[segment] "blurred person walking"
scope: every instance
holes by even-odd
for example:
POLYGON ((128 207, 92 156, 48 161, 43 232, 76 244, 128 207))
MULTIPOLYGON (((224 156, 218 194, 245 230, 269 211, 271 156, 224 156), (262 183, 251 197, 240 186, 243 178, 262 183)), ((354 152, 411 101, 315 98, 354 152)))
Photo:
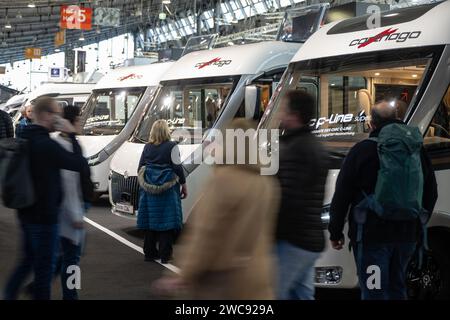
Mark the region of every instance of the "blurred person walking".
POLYGON ((145 261, 152 261, 160 258, 162 263, 167 263, 172 257, 172 248, 176 233, 182 228, 182 215, 181 200, 187 197, 187 191, 184 172, 179 160, 179 152, 177 144, 172 141, 168 125, 165 120, 156 120, 151 129, 149 143, 145 146, 138 167, 138 179, 140 187, 139 210, 137 221, 138 229, 145 230, 144 249, 145 261))
POLYGON ((13 138, 14 136, 14 130, 12 120, 8 113, 2 110, 0 110, 0 139, 13 138))
POLYGON ((32 123, 32 119, 33 107, 31 104, 21 107, 20 113, 21 111, 22 117, 16 126, 15 131, 16 138, 17 137, 21 137, 21 136, 23 132, 24 128, 32 123))
POLYGON ((407 298, 406 285, 406 269, 416 249, 422 224, 427 221, 420 221, 420 210, 424 209, 431 214, 437 199, 437 187, 435 175, 430 161, 422 145, 422 137, 417 128, 407 126, 403 121, 399 120, 396 106, 387 101, 381 101, 372 107, 370 124, 371 130, 369 138, 358 143, 349 151, 340 170, 330 210, 330 220, 329 227, 331 244, 334 249, 341 250, 345 243, 343 231, 345 223, 348 219, 350 244, 355 257, 362 296, 363 300, 403 300, 407 298), (367 272, 369 266, 378 266, 380 271, 380 287, 368 288, 367 279, 373 273, 367 272), (390 202, 394 198, 394 202, 406 200, 411 208, 382 206, 386 201, 390 202), (420 208, 414 208, 415 204, 420 208))
MULTIPOLYGON (((249 162, 248 142, 244 149, 245 159, 244 164, 236 164, 236 148, 234 154, 234 164, 216 164, 213 168, 212 175, 205 187, 202 196, 193 211, 182 235, 176 257, 176 264, 182 270, 179 276, 168 276, 157 281, 154 285, 155 290, 161 294, 177 294, 184 295, 191 299, 216 299, 223 300, 246 299, 273 299, 273 267, 272 254, 274 221, 279 199, 279 191, 274 177, 260 176, 260 166, 249 162)), ((242 119, 233 121, 227 129, 254 129, 255 123, 242 119)), ((228 151, 226 140, 224 158, 228 151)))
POLYGON ((54 272, 58 248, 58 223, 61 203, 63 198, 60 168, 80 172, 88 172, 89 167, 81 152, 81 149, 75 137, 75 128, 66 120, 61 118, 61 109, 53 98, 44 97, 37 100, 34 106, 35 123, 24 128, 22 138, 29 140, 31 166, 30 170, 36 197, 35 203, 29 207, 17 210, 22 236, 20 258, 19 263, 7 282, 4 292, 4 298, 8 300, 17 298, 18 292, 23 282, 32 271, 34 272, 33 299, 42 300, 47 300, 51 298, 51 280, 54 272), (67 134, 73 147, 73 152, 68 152, 50 137, 49 133, 58 130, 67 134))
MULTIPOLYGON (((78 294, 76 289, 69 287, 68 282, 69 277, 72 273, 67 269, 71 266, 79 266, 80 257, 85 235, 83 219, 87 208, 93 196, 94 190, 89 171, 81 173, 63 169, 61 173, 63 192, 63 198, 61 206, 61 212, 59 221, 60 227, 61 263, 61 280, 63 295, 63 300, 78 300, 78 294)), ((80 112, 80 108, 70 105, 64 108, 63 114, 63 118, 70 122, 75 129, 76 134, 81 134, 80 112)), ((54 138, 63 148, 69 152, 73 152, 73 145, 70 137, 67 133, 61 132, 54 138)))
POLYGON ((316 108, 313 97, 304 91, 290 91, 285 96, 281 110, 280 119, 284 134, 280 137, 279 166, 278 177, 281 187, 281 203, 278 215, 276 237, 277 241, 276 250, 278 260, 278 283, 277 298, 284 300, 313 300, 315 292, 314 285, 314 266, 325 246, 324 231, 325 227, 321 218, 325 186, 328 170, 328 154, 321 144, 310 131, 309 123, 313 116, 316 108))

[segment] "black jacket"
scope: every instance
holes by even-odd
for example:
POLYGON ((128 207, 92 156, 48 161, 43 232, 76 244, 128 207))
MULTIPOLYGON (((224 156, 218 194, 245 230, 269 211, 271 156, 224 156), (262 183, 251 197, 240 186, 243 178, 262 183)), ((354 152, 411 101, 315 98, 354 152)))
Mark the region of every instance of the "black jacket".
POLYGON ((287 131, 280 139, 279 167, 278 176, 281 187, 281 202, 278 219, 276 236, 278 240, 285 240, 296 246, 308 251, 319 252, 323 251, 325 243, 324 232, 325 226, 321 218, 325 186, 328 170, 328 154, 313 134, 306 127, 300 129, 287 131))
POLYGON ((2 110, 0 110, 0 139, 9 138, 10 138, 14 137, 14 130, 12 120, 8 113, 2 110))
POLYGON ((73 145, 73 153, 67 151, 54 140, 50 138, 48 130, 41 126, 32 124, 24 128, 22 134, 22 138, 29 140, 30 150, 31 171, 37 200, 35 204, 28 208, 19 210, 19 217, 22 222, 36 224, 56 224, 58 221, 59 209, 62 199, 62 187, 60 175, 60 169, 65 169, 79 172, 86 175, 90 170, 87 162, 82 155, 81 149, 74 135, 69 135, 73 145))
MULTIPOLYGON (((143 166, 149 164, 164 164, 171 165, 175 173, 179 178, 179 183, 184 185, 186 181, 184 173, 183 168, 180 164, 174 164, 171 157, 173 147, 177 147, 177 143, 172 141, 166 141, 158 145, 150 144, 146 144, 140 159, 138 170, 143 166)), ((175 154, 175 156, 179 157, 179 153, 175 154)))
MULTIPOLYGON (((330 210, 330 221, 329 228, 331 240, 340 240, 343 236, 343 230, 346 220, 348 211, 350 213, 348 218, 349 224, 349 238, 354 241, 356 237, 356 225, 353 218, 353 209, 363 198, 362 189, 367 194, 374 194, 379 166, 379 161, 376 142, 369 140, 363 140, 354 146, 349 152, 341 168, 336 184, 335 191, 330 210)), ((372 243, 415 242, 419 234, 420 226, 418 222, 395 222, 383 220, 378 217, 373 213, 368 215, 366 222, 363 229, 363 243, 372 243)), ((422 164, 424 180, 423 207, 431 213, 437 200, 437 186, 433 168, 429 159, 424 149, 422 149, 422 164)), ((381 128, 371 132, 370 137, 377 137, 381 128)), ((403 123, 400 121, 394 121, 392 122, 403 123)))

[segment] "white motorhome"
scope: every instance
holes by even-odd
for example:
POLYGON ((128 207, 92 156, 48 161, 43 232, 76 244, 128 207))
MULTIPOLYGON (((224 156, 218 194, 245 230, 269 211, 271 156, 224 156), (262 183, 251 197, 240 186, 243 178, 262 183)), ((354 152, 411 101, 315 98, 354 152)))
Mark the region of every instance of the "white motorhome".
POLYGON ((17 94, 19 95, 12 96, 0 109, 6 112, 12 117, 14 117, 18 109, 23 103, 27 98, 27 94, 17 94))
MULTIPOLYGON (((135 214, 138 206, 137 166, 144 146, 148 141, 151 127, 156 119, 166 119, 172 129, 181 128, 196 133, 200 128, 200 135, 193 137, 185 137, 190 143, 180 142, 181 161, 186 160, 203 142, 203 130, 210 128, 220 128, 228 121, 238 115, 252 117, 268 104, 274 82, 281 76, 290 60, 297 51, 299 44, 279 42, 274 41, 193 52, 184 56, 175 63, 161 80, 161 84, 154 102, 146 108, 145 113, 138 125, 131 140, 124 143, 118 151, 111 163, 110 199, 115 213, 135 214), (245 108, 251 102, 253 101, 253 108, 245 108)), ((186 217, 195 200, 200 182, 207 174, 207 168, 203 166, 198 167, 185 162, 184 166, 188 175, 187 183, 191 195, 183 201, 183 207, 186 217)))
MULTIPOLYGON (((315 79, 316 88, 311 92, 319 101, 315 118, 311 124, 313 131, 331 151, 334 169, 329 172, 325 198, 324 223, 328 221, 327 209, 332 199, 335 184, 341 164, 348 150, 357 142, 368 137, 367 117, 373 104, 379 99, 393 99, 403 106, 405 122, 419 127, 424 136, 424 144, 435 168, 439 191, 438 201, 428 225, 429 244, 431 251, 426 254, 422 271, 418 270, 412 262, 408 272, 408 285, 410 297, 431 297, 448 296, 450 289, 450 255, 448 249, 450 242, 450 140, 449 129, 450 107, 450 22, 450 1, 381 12, 381 27, 368 30, 367 23, 368 15, 326 25, 310 38, 292 60, 259 126, 260 129, 279 128, 279 123, 276 116, 280 109, 281 98, 287 90, 302 87, 302 78, 315 79)), ((337 252, 329 247, 316 264, 316 283, 318 287, 337 288, 352 288, 358 286, 353 255, 346 249, 337 252)))
POLYGON ((145 144, 148 140, 151 127, 156 119, 166 119, 172 130, 180 129, 191 132, 188 136, 180 137, 179 147, 187 179, 189 197, 182 202, 184 219, 188 217, 199 196, 210 171, 210 167, 203 163, 198 165, 196 149, 208 144, 208 129, 220 129, 233 118, 242 117, 260 119, 279 80, 287 65, 303 42, 320 27, 329 4, 321 4, 306 7, 301 9, 287 12, 278 36, 279 39, 288 33, 301 43, 275 41, 271 41, 212 49, 187 53, 174 64, 162 79, 155 100, 147 106, 141 119, 131 139, 123 144, 111 161, 110 198, 113 213, 128 216, 135 216, 138 212, 138 199, 139 189, 137 179, 137 170, 139 159, 145 144))
POLYGON ((82 111, 82 117, 83 133, 78 138, 91 168, 91 177, 95 187, 95 191, 98 196, 108 192, 108 178, 110 161, 114 153, 124 141, 128 140, 135 128, 145 106, 151 102, 160 79, 173 63, 171 62, 125 67, 112 70, 97 83, 82 111))

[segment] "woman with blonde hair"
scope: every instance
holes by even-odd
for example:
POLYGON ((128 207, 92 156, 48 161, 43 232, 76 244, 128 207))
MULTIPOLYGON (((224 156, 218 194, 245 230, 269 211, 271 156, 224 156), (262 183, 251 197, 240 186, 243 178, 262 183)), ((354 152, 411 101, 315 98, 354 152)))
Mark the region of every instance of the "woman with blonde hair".
POLYGON ((144 149, 138 167, 138 179, 140 187, 140 193, 137 225, 139 229, 145 230, 144 248, 145 260, 150 261, 160 258, 162 263, 166 263, 171 259, 172 249, 175 233, 182 228, 182 215, 181 202, 187 195, 184 172, 179 160, 179 152, 177 144, 171 140, 169 128, 165 120, 156 120, 151 129, 149 142, 144 149))

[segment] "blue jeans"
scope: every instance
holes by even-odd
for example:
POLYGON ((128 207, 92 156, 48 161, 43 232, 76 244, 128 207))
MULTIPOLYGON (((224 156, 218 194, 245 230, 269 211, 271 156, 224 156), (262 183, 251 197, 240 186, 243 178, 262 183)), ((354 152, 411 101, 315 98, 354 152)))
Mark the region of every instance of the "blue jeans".
POLYGON ((315 289, 314 286, 314 266, 316 261, 319 257, 321 253, 307 251, 293 245, 286 241, 279 241, 276 246, 278 274, 277 293, 277 299, 282 300, 314 300, 315 289))
POLYGON ((68 268, 73 265, 79 266, 79 264, 81 253, 81 245, 76 245, 70 240, 61 236, 61 247, 62 251, 61 262, 61 283, 63 291, 63 300, 78 300, 78 294, 76 289, 72 289, 67 286, 67 282, 68 278, 73 274, 71 273, 67 273, 68 268))
POLYGON ((358 260, 357 255, 358 250, 356 245, 354 251, 355 259, 358 271, 359 281, 361 292, 361 298, 364 300, 407 300, 406 277, 406 272, 408 264, 412 257, 415 251, 416 243, 391 243, 389 244, 373 244, 363 245, 362 250, 362 257, 358 260), (369 266, 375 266, 379 267, 379 279, 377 279, 377 271, 371 270, 369 266), (379 280, 379 287, 373 285, 379 280), (358 267, 358 261, 362 264, 358 267))
POLYGON ((22 241, 22 250, 19 263, 7 282, 4 292, 4 298, 7 300, 13 300, 17 299, 19 290, 29 274, 33 271, 34 273, 33 300, 49 300, 51 297, 51 282, 57 258, 58 244, 58 224, 49 225, 31 224, 21 223, 22 241))

